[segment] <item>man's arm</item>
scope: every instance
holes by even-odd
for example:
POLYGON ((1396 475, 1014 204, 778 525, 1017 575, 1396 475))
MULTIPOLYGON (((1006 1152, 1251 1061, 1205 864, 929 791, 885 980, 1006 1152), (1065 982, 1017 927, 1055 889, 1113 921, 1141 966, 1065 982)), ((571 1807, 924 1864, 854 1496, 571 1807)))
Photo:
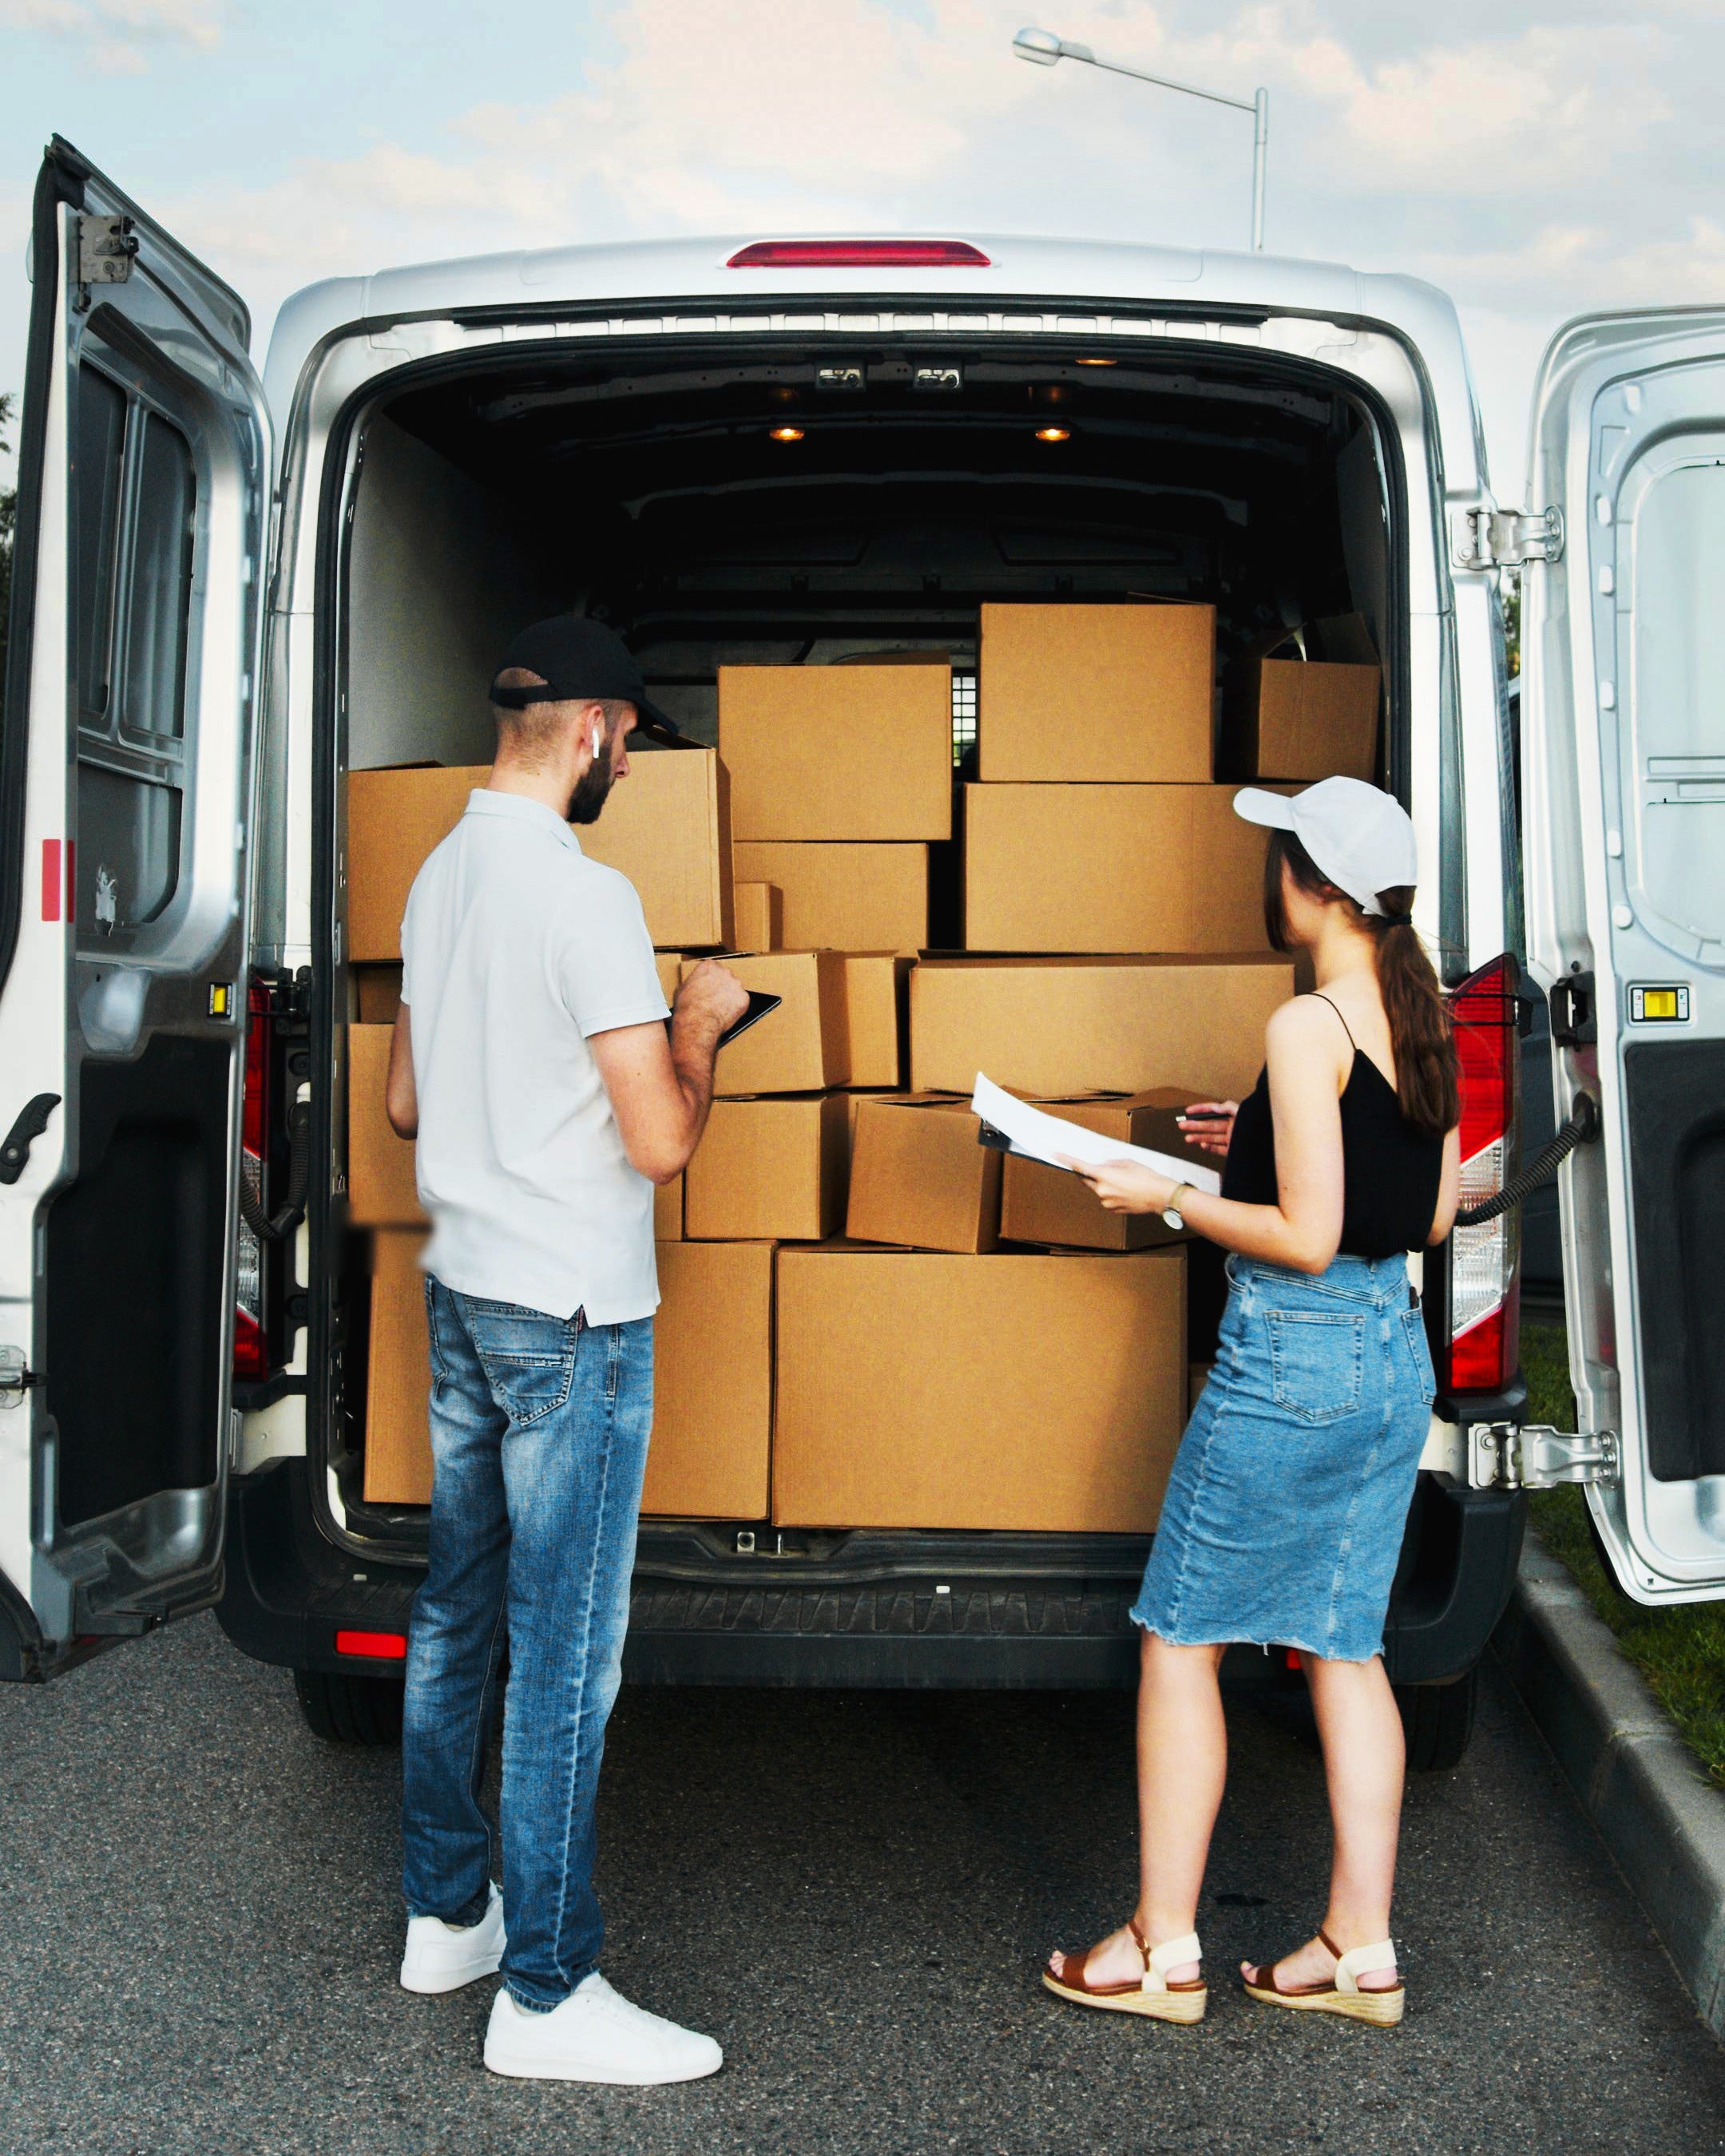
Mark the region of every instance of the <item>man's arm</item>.
POLYGON ((396 1133, 405 1140, 417 1137, 418 1115, 412 1055, 409 1008, 405 1003, 399 1004, 393 1028, 386 1081, 385 1106, 388 1119, 396 1133))
POLYGON ((747 1009, 747 993, 730 971, 711 960, 701 962, 682 983, 675 998, 669 1036, 662 1022, 623 1027, 593 1034, 588 1040, 631 1165, 657 1184, 670 1182, 688 1164, 703 1132, 711 1101, 714 1063, 719 1035, 747 1009))

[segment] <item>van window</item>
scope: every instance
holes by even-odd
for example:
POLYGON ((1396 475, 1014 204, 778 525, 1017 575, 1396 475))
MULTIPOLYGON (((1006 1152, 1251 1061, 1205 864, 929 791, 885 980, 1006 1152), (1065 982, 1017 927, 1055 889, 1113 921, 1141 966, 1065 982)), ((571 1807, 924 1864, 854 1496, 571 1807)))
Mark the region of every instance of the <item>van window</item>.
POLYGON ((186 778, 186 689, 198 483, 187 435, 148 399, 140 380, 124 386, 86 362, 78 373, 74 556, 79 711, 74 913, 80 949, 96 953, 126 947, 131 932, 161 915, 178 887, 186 778))

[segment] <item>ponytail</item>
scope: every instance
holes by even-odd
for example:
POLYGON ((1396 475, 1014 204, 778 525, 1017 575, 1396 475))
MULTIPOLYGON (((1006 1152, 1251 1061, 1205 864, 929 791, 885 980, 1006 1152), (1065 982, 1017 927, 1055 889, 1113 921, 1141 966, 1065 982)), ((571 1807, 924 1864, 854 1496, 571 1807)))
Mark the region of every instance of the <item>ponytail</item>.
POLYGON ((1340 902, 1349 907, 1373 942, 1378 984, 1390 1034, 1399 1105, 1409 1123, 1430 1136, 1445 1136, 1460 1118, 1459 1062, 1447 1008, 1439 982, 1411 922, 1413 886, 1395 887, 1376 894, 1382 913, 1369 915, 1325 878, 1293 834, 1273 829, 1266 854, 1264 891, 1265 927, 1274 948, 1289 949, 1282 891, 1283 864, 1297 887, 1314 897, 1340 902))

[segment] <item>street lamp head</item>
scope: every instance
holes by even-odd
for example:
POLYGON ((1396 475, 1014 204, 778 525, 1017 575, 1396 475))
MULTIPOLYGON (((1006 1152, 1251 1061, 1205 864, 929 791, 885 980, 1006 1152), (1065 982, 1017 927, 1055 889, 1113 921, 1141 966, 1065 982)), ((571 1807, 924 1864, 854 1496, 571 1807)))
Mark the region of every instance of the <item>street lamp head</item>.
POLYGON ((1055 65, 1063 55, 1062 40, 1055 33, 1036 28, 1024 28, 1013 39, 1013 49, 1017 57, 1028 62, 1050 67, 1055 65))

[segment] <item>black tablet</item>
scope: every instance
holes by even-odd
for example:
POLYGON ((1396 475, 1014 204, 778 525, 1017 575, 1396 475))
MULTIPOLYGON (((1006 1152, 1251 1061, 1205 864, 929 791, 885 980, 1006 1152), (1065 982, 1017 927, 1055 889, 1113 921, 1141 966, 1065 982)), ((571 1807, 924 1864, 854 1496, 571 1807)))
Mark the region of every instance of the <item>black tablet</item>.
POLYGON ((747 1006, 744 1013, 720 1035, 717 1046, 722 1048, 779 1006, 783 999, 780 995, 749 990, 747 1006))

